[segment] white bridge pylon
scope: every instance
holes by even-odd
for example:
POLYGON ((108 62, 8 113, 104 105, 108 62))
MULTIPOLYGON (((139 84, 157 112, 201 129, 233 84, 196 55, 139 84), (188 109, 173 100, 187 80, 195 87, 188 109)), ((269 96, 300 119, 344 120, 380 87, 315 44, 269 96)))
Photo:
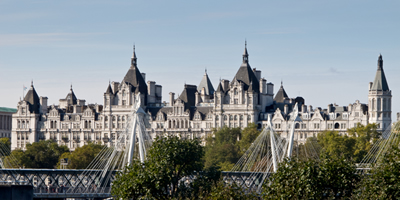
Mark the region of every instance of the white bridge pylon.
POLYGON ((110 184, 113 179, 112 171, 118 170, 122 170, 127 166, 132 164, 137 155, 138 155, 140 162, 144 163, 147 154, 147 150, 151 147, 152 143, 151 136, 147 133, 146 128, 150 125, 147 119, 147 115, 141 106, 141 98, 139 93, 135 97, 135 103, 132 110, 132 114, 128 118, 124 131, 115 133, 116 134, 116 138, 111 137, 110 147, 104 146, 104 147, 81 175, 81 177, 85 177, 85 180, 79 182, 79 185, 73 185, 67 192, 86 193, 98 193, 105 192, 101 189, 109 188, 110 184), (93 191, 93 186, 97 187, 96 191, 93 191))
POLYGON ((288 138, 284 138, 277 135, 273 128, 271 118, 269 115, 267 125, 260 134, 255 140, 249 148, 239 160, 232 169, 231 172, 250 172, 251 174, 248 178, 249 182, 256 180, 256 179, 262 182, 269 177, 269 173, 278 171, 278 164, 286 158, 291 159, 293 148, 295 126, 297 121, 302 121, 298 116, 298 107, 297 102, 294 107, 289 121, 290 127, 289 136, 288 138))

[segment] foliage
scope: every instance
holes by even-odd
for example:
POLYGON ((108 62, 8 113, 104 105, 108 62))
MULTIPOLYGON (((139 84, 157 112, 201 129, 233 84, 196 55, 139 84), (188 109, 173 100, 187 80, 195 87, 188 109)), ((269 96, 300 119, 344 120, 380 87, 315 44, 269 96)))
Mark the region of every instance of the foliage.
POLYGON ((359 193, 360 194, 359 199, 400 199, 400 150, 397 145, 389 149, 380 162, 376 165, 373 168, 370 172, 371 176, 370 177, 366 177, 361 185, 359 193))
POLYGON ((139 199, 143 198, 144 199, 151 197, 151 189, 149 189, 152 185, 152 181, 150 177, 150 174, 148 170, 146 170, 145 165, 136 160, 132 160, 134 161, 122 171, 117 174, 116 178, 113 182, 111 194, 118 199, 139 199))
POLYGON ((322 149, 322 153, 326 153, 328 156, 339 158, 337 157, 343 156, 348 159, 352 158, 354 151, 354 147, 356 143, 356 139, 354 137, 350 137, 346 135, 342 136, 336 131, 324 131, 320 133, 319 133, 317 137, 318 143, 321 145, 322 149))
POLYGON ((257 200, 259 199, 257 194, 252 192, 247 192, 241 187, 234 184, 232 185, 226 185, 222 182, 224 181, 219 181, 218 183, 213 186, 210 193, 205 195, 204 199, 213 200, 221 200, 225 199, 238 200, 257 200))
POLYGON ((272 175, 272 180, 270 184, 264 184, 263 189, 263 195, 265 199, 309 199, 336 198, 351 197, 352 193, 360 179, 359 175, 355 174, 356 170, 352 163, 343 158, 333 158, 326 156, 319 162, 315 160, 291 160, 285 159, 285 161, 279 164, 278 171, 272 175))
POLYGON ((207 199, 207 198, 210 193, 221 180, 221 172, 218 167, 210 167, 212 168, 204 169, 202 172, 196 173, 196 179, 188 184, 183 184, 183 182, 180 184, 179 189, 179 193, 177 199, 207 199))
POLYGON ((259 135, 260 133, 261 132, 257 130, 257 125, 254 123, 250 123, 247 127, 242 130, 241 135, 240 141, 237 142, 237 143, 242 154, 246 152, 247 150, 259 135))
POLYGON ((36 142, 32 144, 26 144, 26 151, 19 150, 19 149, 12 151, 12 155, 16 158, 18 163, 22 166, 28 168, 44 168, 51 169, 55 167, 58 161, 60 156, 64 153, 70 150, 65 146, 60 146, 55 142, 50 140, 42 141, 36 142))
POLYGON ((347 130, 348 134, 356 139, 356 141, 354 147, 353 157, 357 163, 358 162, 361 161, 370 150, 372 146, 378 139, 381 135, 382 134, 377 131, 377 124, 369 124, 365 126, 359 123, 358 123, 356 127, 351 128, 347 130))
POLYGON ((11 150, 11 142, 9 138, 7 137, 2 137, 4 138, 0 138, 0 156, 8 156, 10 154, 11 150))
POLYGON ((356 162, 360 162, 369 151, 374 143, 381 135, 377 130, 377 124, 369 124, 365 126, 359 123, 358 123, 356 127, 351 128, 347 130, 348 135, 341 135, 336 131, 324 131, 318 134, 317 138, 318 142, 322 148, 322 153, 325 153, 333 157, 335 157, 343 155, 346 159, 352 159, 356 162))
POLYGON ((213 166, 218 166, 224 171, 230 170, 239 159, 241 156, 240 149, 237 142, 241 135, 241 131, 240 128, 229 128, 225 126, 222 128, 214 131, 214 137, 210 136, 206 138, 205 153, 204 160, 206 169, 213 166))
POLYGON ((203 148, 200 144, 200 140, 182 140, 177 137, 171 137, 163 138, 157 137, 148 153, 146 161, 142 164, 136 161, 126 168, 123 172, 118 174, 116 179, 113 183, 112 190, 112 194, 119 198, 125 199, 134 198, 147 198, 151 197, 157 199, 166 199, 179 196, 181 192, 187 189, 184 185, 178 185, 179 181, 186 176, 194 175, 203 169, 203 164, 201 159, 204 154, 203 148))
MULTIPOLYGON (((62 154, 59 159, 67 158, 68 159, 68 163, 67 168, 70 169, 84 169, 88 167, 88 166, 102 149, 104 148, 104 145, 97 144, 89 142, 89 143, 81 147, 76 148, 75 151, 62 154)), ((60 166, 60 160, 57 165, 60 166)))

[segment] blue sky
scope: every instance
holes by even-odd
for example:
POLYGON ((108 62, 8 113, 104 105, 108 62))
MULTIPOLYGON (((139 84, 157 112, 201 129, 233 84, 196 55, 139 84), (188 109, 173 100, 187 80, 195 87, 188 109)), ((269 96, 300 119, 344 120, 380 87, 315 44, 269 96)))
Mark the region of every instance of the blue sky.
POLYGON ((29 86, 32 79, 36 90, 40 96, 47 96, 50 104, 58 104, 58 100, 67 96, 71 82, 78 99, 86 99, 87 103, 96 103, 103 104, 103 95, 110 80, 120 82, 129 68, 133 42, 135 43, 139 69, 146 74, 146 80, 152 80, 163 86, 163 100, 167 101, 169 92, 181 93, 184 84, 199 84, 206 68, 215 88, 220 78, 232 80, 241 63, 245 40, 247 38, 250 64, 254 68, 262 70, 262 76, 275 85, 275 93, 279 88, 282 79, 289 97, 303 96, 307 104, 325 108, 330 102, 345 106, 358 100, 366 104, 368 95, 368 83, 374 79, 379 53, 383 55, 385 72, 393 97, 393 114, 400 111, 400 80, 396 77, 400 76, 400 1, 214 1, 22 1, 0 0, 0 90, 3 95, 0 101, 0 107, 15 107, 22 94, 22 85, 29 86))

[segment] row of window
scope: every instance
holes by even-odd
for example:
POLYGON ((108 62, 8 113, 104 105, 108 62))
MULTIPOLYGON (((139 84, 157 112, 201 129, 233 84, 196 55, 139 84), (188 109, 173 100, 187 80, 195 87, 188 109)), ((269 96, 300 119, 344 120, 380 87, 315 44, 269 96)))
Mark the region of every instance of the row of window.
POLYGON ((12 124, 11 120, 12 118, 11 116, 1 115, 0 116, 0 130, 11 130, 11 122, 12 124))
POLYGON ((22 129, 29 128, 29 120, 17 120, 17 128, 22 129))

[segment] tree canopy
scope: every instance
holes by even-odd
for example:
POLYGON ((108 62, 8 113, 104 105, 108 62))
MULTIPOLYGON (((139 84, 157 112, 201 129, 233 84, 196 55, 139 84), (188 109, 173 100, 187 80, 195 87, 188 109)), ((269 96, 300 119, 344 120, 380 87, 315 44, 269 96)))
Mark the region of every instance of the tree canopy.
POLYGON ((351 197, 361 177, 356 173, 355 165, 344 158, 323 157, 321 161, 313 160, 299 160, 295 159, 291 160, 286 159, 285 161, 279 164, 278 171, 271 176, 271 185, 264 184, 263 189, 263 195, 265 199, 301 199, 346 198, 351 197))
POLYGON ((203 148, 200 144, 199 140, 180 139, 177 137, 170 137, 164 138, 158 137, 153 143, 146 160, 143 164, 137 161, 134 162, 121 173, 117 175, 116 179, 113 183, 112 190, 112 194, 119 198, 128 199, 130 198, 137 199, 141 197, 151 197, 157 199, 165 199, 179 196, 180 192, 185 190, 185 185, 179 185, 179 182, 183 177, 193 175, 199 172, 204 168, 201 159, 204 154, 203 148))
POLYGON ((212 136, 207 137, 206 140, 204 161, 205 163, 205 167, 218 166, 224 171, 230 171, 243 154, 250 146, 260 133, 257 129, 257 126, 253 123, 252 123, 247 127, 242 130, 239 128, 232 128, 224 127, 219 129, 215 129, 212 136))
POLYGON ((391 147, 377 164, 375 164, 370 172, 370 176, 366 177, 360 187, 359 196, 360 199, 400 199, 400 150, 398 145, 391 147))
MULTIPOLYGON (((68 159, 68 163, 67 168, 70 169, 84 169, 88 167, 88 166, 102 149, 106 146, 98 144, 97 144, 89 142, 89 143, 81 147, 76 148, 75 151, 71 152, 67 152, 61 155, 59 160, 61 159, 66 158, 68 159)), ((58 161, 58 166, 60 165, 60 161, 58 161)))
MULTIPOLYGON (((358 123, 356 127, 347 130, 348 135, 341 135, 336 131, 324 131, 318 134, 317 139, 318 144, 322 147, 322 152, 334 157, 343 155, 346 159, 352 159, 356 162, 360 162, 364 156, 368 153, 375 141, 379 138, 381 134, 377 130, 377 124, 369 124, 365 126, 359 123, 358 123)), ((308 140, 312 140, 314 138, 308 138, 308 140)))
POLYGON ((64 153, 69 151, 68 146, 59 146, 56 142, 49 140, 45 140, 37 142, 31 144, 26 144, 26 150, 25 152, 19 149, 15 150, 11 153, 16 159, 21 167, 30 168, 41 168, 52 169, 56 166, 60 156, 64 153))

